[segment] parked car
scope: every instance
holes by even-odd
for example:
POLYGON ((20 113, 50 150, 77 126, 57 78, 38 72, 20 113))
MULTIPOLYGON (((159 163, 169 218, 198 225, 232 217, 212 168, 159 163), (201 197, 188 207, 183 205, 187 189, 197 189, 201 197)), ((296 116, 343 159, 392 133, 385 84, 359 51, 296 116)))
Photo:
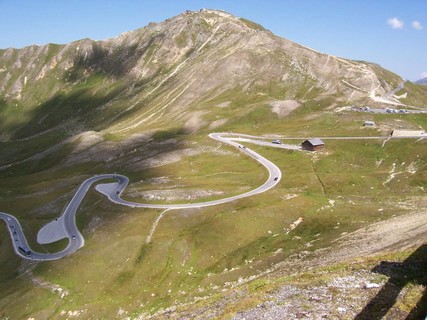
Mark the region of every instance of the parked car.
POLYGON ((281 144, 281 141, 276 139, 277 140, 273 140, 272 143, 275 144, 281 144))

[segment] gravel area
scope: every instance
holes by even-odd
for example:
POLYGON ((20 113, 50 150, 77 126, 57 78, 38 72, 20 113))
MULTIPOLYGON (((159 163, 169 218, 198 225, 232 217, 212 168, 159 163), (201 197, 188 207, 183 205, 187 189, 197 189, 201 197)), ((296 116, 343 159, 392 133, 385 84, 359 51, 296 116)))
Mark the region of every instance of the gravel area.
POLYGON ((37 242, 40 244, 45 244, 52 243, 65 238, 67 235, 65 231, 63 221, 62 222, 63 217, 61 216, 61 217, 57 218, 41 228, 38 233, 37 236, 37 242))

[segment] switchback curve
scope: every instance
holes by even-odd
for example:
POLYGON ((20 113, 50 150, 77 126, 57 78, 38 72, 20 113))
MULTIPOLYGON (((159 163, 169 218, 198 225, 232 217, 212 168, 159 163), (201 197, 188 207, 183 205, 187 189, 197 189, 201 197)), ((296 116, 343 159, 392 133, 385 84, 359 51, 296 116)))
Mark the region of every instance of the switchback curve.
MULTIPOLYGON (((96 182, 107 179, 116 179, 118 182, 96 185, 96 190, 107 196, 108 199, 114 203, 131 207, 163 209, 174 209, 199 208, 221 204, 262 193, 274 187, 281 180, 281 171, 275 164, 254 151, 241 145, 236 141, 240 135, 236 134, 222 133, 213 133, 208 136, 218 141, 228 144, 237 148, 267 168, 269 176, 265 183, 258 187, 242 194, 221 199, 195 203, 179 204, 146 204, 133 202, 121 199, 121 195, 129 183, 129 179, 125 176, 118 174, 106 174, 96 175, 84 181, 80 186, 61 216, 55 220, 59 223, 65 238, 70 239, 67 247, 61 251, 54 253, 41 253, 31 250, 18 220, 13 216, 6 213, 0 212, 0 217, 7 225, 15 252, 23 258, 35 261, 47 261, 60 259, 73 253, 84 246, 84 239, 77 227, 76 222, 76 212, 88 190, 96 182)), ((247 142, 252 142, 248 139, 241 139, 247 142)))

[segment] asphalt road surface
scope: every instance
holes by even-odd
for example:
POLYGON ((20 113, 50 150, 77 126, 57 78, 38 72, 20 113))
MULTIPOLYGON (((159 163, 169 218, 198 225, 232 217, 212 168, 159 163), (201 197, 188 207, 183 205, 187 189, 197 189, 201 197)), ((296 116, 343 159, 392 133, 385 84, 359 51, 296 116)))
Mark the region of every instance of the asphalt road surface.
MULTIPOLYGON (((60 259, 73 253, 79 249, 84 245, 84 239, 77 227, 76 222, 76 212, 88 190, 95 183, 101 180, 108 179, 114 179, 118 182, 97 185, 95 189, 107 196, 109 200, 115 203, 131 207, 165 209, 174 209, 199 208, 221 204, 262 193, 274 187, 281 180, 281 171, 275 164, 252 150, 235 141, 242 141, 282 148, 287 146, 281 145, 273 145, 260 140, 256 140, 257 137, 236 134, 222 133, 212 133, 208 137, 235 147, 241 152, 251 157, 268 169, 269 176, 265 183, 258 187, 242 194, 221 199, 204 202, 183 204, 145 204, 132 202, 121 199, 121 195, 130 181, 127 177, 119 174, 103 174, 94 176, 84 181, 80 186, 70 202, 65 209, 59 221, 62 221, 66 236, 69 240, 67 247, 61 251, 54 253, 41 253, 31 250, 18 220, 13 216, 6 213, 0 212, 0 217, 6 224, 9 231, 14 249, 17 254, 23 258, 36 261, 44 261, 60 259)), ((296 146, 290 146, 291 149, 296 146)))

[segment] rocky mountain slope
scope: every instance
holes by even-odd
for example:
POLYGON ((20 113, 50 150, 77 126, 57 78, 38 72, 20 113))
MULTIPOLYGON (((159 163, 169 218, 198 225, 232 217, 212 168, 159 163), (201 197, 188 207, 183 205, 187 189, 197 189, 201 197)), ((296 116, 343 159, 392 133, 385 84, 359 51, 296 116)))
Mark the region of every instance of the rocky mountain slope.
POLYGON ((70 136, 87 130, 106 130, 117 133, 123 133, 169 125, 172 119, 176 125, 191 132, 204 127, 217 127, 228 119, 215 119, 206 106, 230 102, 230 95, 234 97, 233 103, 243 110, 244 95, 255 94, 255 102, 264 102, 272 100, 295 100, 300 105, 310 99, 320 100, 330 97, 329 104, 358 103, 369 104, 373 96, 381 96, 396 87, 401 79, 376 65, 364 62, 356 62, 320 53, 287 40, 278 37, 256 24, 220 11, 203 10, 199 12, 188 12, 158 24, 152 23, 144 28, 123 34, 116 38, 100 41, 86 39, 63 45, 32 46, 21 49, 6 49, 0 51, 0 78, 1 136, 3 140, 24 138, 50 130, 63 130, 70 136))

